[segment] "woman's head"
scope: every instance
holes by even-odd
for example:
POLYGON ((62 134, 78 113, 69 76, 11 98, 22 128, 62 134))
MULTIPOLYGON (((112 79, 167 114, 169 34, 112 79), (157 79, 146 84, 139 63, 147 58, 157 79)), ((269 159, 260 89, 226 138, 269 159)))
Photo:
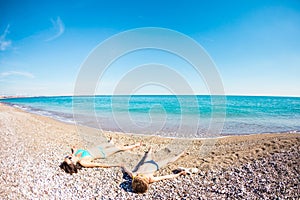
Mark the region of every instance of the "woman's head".
POLYGON ((80 170, 82 167, 78 162, 78 158, 74 155, 74 151, 72 148, 71 151, 72 154, 65 157, 64 161, 61 163, 60 168, 64 170, 67 173, 74 174, 72 173, 77 173, 79 168, 80 170))
POLYGON ((60 168, 62 169, 67 173, 74 174, 72 173, 77 173, 78 171, 76 165, 72 163, 69 164, 65 161, 61 163, 60 168))
POLYGON ((148 190, 149 184, 149 182, 147 178, 141 175, 138 175, 134 177, 132 181, 132 188, 134 192, 140 193, 144 193, 148 190))

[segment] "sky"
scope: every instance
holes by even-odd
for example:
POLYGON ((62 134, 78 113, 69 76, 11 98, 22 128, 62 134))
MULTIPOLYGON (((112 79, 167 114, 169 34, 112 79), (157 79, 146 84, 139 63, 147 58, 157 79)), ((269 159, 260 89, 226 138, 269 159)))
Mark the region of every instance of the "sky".
MULTIPOLYGON (((199 0, 171 1, 150 0, 138 1, 92 0, 78 1, 72 0, 66 1, 0 0, 0 95, 73 95, 77 78, 84 62, 95 48, 111 37, 128 30, 146 27, 155 27, 169 29, 185 35, 202 46, 205 51, 213 61, 222 81, 225 94, 230 95, 260 95, 283 96, 300 96, 300 0, 281 0, 205 1, 199 0)), ((202 76, 195 72, 190 64, 176 55, 156 49, 144 49, 121 56, 112 63, 97 83, 95 94, 113 94, 117 84, 133 70, 140 66, 154 63, 166 66, 184 78, 196 94, 210 94, 209 87, 202 76)), ((136 94, 168 94, 174 92, 171 87, 157 83, 141 85, 133 89, 136 94)), ((152 75, 162 79, 171 74, 167 74, 162 71, 152 75)), ((173 80, 176 84, 176 75, 173 80)))

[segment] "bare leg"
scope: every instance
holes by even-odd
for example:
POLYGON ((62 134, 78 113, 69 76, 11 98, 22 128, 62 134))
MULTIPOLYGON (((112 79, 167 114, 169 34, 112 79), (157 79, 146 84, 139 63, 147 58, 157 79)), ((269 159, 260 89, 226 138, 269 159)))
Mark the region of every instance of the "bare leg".
POLYGON ((135 167, 135 168, 131 171, 135 173, 136 172, 140 171, 140 168, 143 164, 148 155, 149 150, 147 153, 146 151, 144 155, 135 167))
POLYGON ((153 173, 159 169, 159 168, 158 164, 153 160, 152 149, 153 148, 149 148, 149 150, 145 155, 134 171, 137 174, 155 174, 153 173))
POLYGON ((134 170, 135 174, 140 174, 138 173, 147 174, 151 174, 153 175, 155 171, 157 171, 161 168, 165 166, 169 163, 171 163, 175 161, 181 157, 184 153, 185 152, 180 153, 179 155, 162 160, 157 162, 153 160, 152 152, 152 148, 150 148, 147 154, 143 157, 144 160, 139 167, 134 170))
POLYGON ((103 148, 103 152, 105 153, 105 157, 107 157, 121 151, 125 151, 133 149, 141 146, 141 143, 139 143, 132 145, 128 146, 124 146, 119 148, 120 147, 115 147, 117 146, 110 144, 113 146, 109 146, 108 148, 103 148))
POLYGON ((111 137, 107 144, 106 143, 98 144, 100 145, 88 149, 88 150, 95 159, 102 158, 106 158, 106 157, 115 153, 121 150, 114 145, 112 140, 111 137))
POLYGON ((175 162, 177 160, 185 153, 183 152, 179 154, 179 155, 165 159, 157 162, 159 168, 161 168, 165 166, 169 163, 175 162))
POLYGON ((136 147, 140 147, 141 145, 141 143, 136 143, 136 144, 128 146, 124 146, 120 148, 122 151, 130 150, 136 148, 136 147))
POLYGON ((114 147, 115 147, 115 145, 112 137, 110 137, 108 141, 108 143, 106 143, 98 145, 99 146, 103 147, 103 149, 114 147))
POLYGON ((108 148, 114 147, 115 146, 113 141, 112 140, 111 138, 109 141, 108 139, 108 142, 98 144, 97 147, 102 147, 103 149, 108 148))

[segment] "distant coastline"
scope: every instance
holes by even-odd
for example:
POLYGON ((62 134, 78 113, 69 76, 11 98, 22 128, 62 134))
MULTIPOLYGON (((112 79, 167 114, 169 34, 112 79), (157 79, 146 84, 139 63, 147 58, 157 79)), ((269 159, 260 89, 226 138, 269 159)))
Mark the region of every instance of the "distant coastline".
POLYGON ((75 95, 68 94, 64 95, 0 95, 0 99, 4 99, 23 98, 30 98, 49 97, 95 97, 100 96, 98 97, 105 96, 180 96, 215 96, 234 97, 274 97, 285 98, 283 97, 292 98, 300 98, 300 96, 296 95, 271 95, 245 94, 227 94, 221 95, 201 94, 177 94, 179 95, 173 94, 105 94, 85 95, 75 95))
POLYGON ((0 95, 0 99, 7 99, 20 98, 27 98, 31 96, 25 96, 11 95, 2 95, 1 97, 0 95))

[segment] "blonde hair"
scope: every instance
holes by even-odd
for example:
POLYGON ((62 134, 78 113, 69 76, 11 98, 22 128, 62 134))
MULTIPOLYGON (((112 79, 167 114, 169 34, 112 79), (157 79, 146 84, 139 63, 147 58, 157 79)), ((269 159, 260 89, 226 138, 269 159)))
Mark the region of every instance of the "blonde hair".
POLYGON ((149 186, 149 182, 146 177, 143 177, 138 175, 134 177, 133 176, 132 184, 132 188, 134 192, 141 193, 145 193, 147 191, 149 186))

